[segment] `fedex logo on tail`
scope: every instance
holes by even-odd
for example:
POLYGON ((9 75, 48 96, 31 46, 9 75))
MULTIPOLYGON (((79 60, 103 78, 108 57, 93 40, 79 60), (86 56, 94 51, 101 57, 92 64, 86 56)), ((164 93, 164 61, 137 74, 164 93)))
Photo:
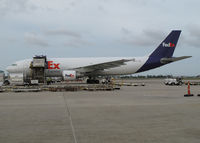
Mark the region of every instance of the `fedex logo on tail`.
POLYGON ((162 45, 164 47, 175 47, 175 44, 171 43, 172 42, 168 43, 163 42, 162 45))

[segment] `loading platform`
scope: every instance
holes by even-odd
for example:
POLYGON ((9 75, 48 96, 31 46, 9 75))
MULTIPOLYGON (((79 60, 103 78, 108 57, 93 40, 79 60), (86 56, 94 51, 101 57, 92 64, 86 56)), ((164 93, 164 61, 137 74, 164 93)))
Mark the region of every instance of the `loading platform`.
POLYGON ((57 84, 53 85, 48 85, 26 86, 3 86, 0 88, 0 92, 40 92, 44 91, 57 92, 76 91, 107 91, 120 90, 120 86, 118 86, 110 84, 91 84, 93 85, 87 84, 60 84, 56 85, 57 84))

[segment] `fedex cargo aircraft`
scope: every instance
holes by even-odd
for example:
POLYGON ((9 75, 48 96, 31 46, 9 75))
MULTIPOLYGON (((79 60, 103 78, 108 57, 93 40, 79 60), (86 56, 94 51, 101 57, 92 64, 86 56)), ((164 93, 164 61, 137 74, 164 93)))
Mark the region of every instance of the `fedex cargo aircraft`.
MULTIPOLYGON (((173 62, 191 57, 192 56, 172 57, 177 44, 181 31, 179 30, 173 30, 160 44, 152 53, 147 56, 141 57, 110 57, 76 58, 51 58, 47 59, 46 63, 45 76, 48 77, 62 77, 66 80, 73 80, 82 77, 88 77, 87 83, 98 83, 97 77, 100 76, 124 75, 132 74, 142 72, 162 66, 173 62)), ((17 61, 6 69, 9 74, 18 74, 16 73, 22 74, 25 78, 31 75, 31 69, 30 67, 32 59, 27 59, 25 60, 17 61)))

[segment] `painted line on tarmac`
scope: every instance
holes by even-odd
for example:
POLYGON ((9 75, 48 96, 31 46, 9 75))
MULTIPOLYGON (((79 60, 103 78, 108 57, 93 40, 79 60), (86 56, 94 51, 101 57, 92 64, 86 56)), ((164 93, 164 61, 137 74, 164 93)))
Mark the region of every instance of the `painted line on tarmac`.
POLYGON ((65 96, 63 92, 62 96, 63 95, 64 102, 66 109, 65 107, 65 111, 68 117, 69 117, 71 129, 72 129, 73 139, 74 137, 74 143, 79 143, 77 141, 75 129, 73 123, 72 116, 71 115, 71 111, 69 106, 67 102, 67 98, 65 96))

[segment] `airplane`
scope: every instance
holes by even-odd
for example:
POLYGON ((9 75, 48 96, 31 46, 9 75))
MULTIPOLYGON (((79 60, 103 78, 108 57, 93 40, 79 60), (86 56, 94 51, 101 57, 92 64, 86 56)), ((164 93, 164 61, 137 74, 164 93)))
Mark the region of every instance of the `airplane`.
MULTIPOLYGON (((101 57, 79 58, 50 58, 46 60, 45 75, 47 77, 62 77, 66 80, 74 80, 78 78, 84 77, 88 77, 87 83, 99 83, 97 77, 102 76, 125 75, 127 75, 142 72, 153 69, 157 68, 164 65, 191 57, 191 56, 172 57, 177 44, 179 37, 181 33, 181 30, 173 30, 159 45, 154 51, 147 56, 141 57, 101 57)), ((32 59, 27 59, 25 60, 18 61, 11 65, 6 68, 7 72, 10 74, 22 74, 25 78, 31 76, 31 65, 32 59)))

